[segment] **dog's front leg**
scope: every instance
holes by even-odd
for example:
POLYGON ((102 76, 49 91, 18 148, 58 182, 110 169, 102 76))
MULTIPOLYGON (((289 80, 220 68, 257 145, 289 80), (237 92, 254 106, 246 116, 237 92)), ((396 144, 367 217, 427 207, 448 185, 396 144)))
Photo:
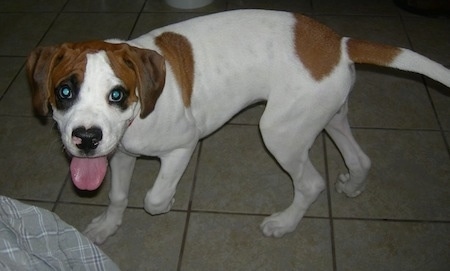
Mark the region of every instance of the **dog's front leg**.
POLYGON ((175 200, 174 197, 176 191, 176 187, 190 160, 192 154, 195 148, 195 144, 192 148, 183 148, 174 150, 167 154, 160 157, 161 161, 161 167, 156 180, 152 188, 147 193, 145 199, 145 210, 153 215, 169 212, 175 200))
POLYGON ((129 187, 136 160, 136 158, 128 155, 118 150, 113 156, 110 161, 111 172, 112 176, 111 189, 109 195, 110 203, 106 211, 94 219, 84 232, 87 237, 96 243, 99 244, 103 243, 107 238, 115 233, 121 224, 123 215, 128 203, 128 195, 129 187))

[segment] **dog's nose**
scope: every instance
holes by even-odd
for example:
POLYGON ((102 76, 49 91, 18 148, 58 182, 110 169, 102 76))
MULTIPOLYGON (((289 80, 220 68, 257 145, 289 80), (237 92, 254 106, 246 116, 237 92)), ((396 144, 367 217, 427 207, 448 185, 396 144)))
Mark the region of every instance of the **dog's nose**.
POLYGON ((91 150, 96 149, 102 139, 102 131, 99 127, 94 127, 87 129, 84 127, 79 127, 75 129, 74 129, 72 133, 72 137, 76 146, 80 149, 86 151, 86 152, 91 150))

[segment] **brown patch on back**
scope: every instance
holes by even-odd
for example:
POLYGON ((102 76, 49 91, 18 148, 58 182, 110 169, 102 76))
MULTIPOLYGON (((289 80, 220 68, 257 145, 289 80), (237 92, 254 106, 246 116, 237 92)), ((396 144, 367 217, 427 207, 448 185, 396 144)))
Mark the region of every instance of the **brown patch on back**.
POLYGON ((347 50, 349 57, 353 62, 358 63, 373 64, 383 66, 388 66, 395 58, 401 51, 399 48, 387 45, 370 42, 356 39, 349 39, 347 42, 347 50))
POLYGON ((171 32, 165 32, 158 36, 155 40, 156 45, 160 48, 164 56, 172 67, 176 79, 181 88, 183 102, 186 107, 189 107, 191 103, 191 96, 193 91, 194 75, 194 58, 191 45, 187 38, 179 34, 171 32))
POLYGON ((303 64, 308 70, 313 78, 317 81, 319 81, 331 73, 334 68, 339 62, 341 55, 340 45, 341 37, 329 28, 308 17, 296 14, 295 17, 297 20, 295 27, 295 48, 298 56, 303 64))

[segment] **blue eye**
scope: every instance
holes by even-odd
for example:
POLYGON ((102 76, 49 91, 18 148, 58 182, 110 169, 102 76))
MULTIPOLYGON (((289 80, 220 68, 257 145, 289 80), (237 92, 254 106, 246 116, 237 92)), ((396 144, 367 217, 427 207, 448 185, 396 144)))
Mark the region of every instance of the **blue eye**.
POLYGON ((71 88, 67 85, 63 85, 59 87, 59 89, 58 94, 61 99, 71 99, 73 97, 73 93, 71 88))
POLYGON ((124 97, 124 91, 121 87, 117 87, 113 89, 112 89, 109 95, 109 101, 112 102, 117 103, 122 101, 124 97))

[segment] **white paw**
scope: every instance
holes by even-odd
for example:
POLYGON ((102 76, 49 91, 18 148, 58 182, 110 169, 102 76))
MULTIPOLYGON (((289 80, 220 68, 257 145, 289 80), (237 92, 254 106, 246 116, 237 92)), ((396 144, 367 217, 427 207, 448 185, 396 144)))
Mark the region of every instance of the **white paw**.
POLYGON ((294 231, 298 223, 292 221, 293 219, 288 216, 283 212, 279 213, 275 213, 268 217, 264 219, 260 227, 264 235, 268 237, 277 237, 277 238, 281 237, 287 233, 294 231))
POLYGON ((151 197, 146 197, 144 207, 147 212, 153 215, 156 215, 166 213, 170 211, 175 201, 175 197, 165 201, 157 202, 156 202, 149 198, 151 197))
POLYGON ((97 244, 102 244, 107 238, 115 233, 121 224, 121 218, 117 219, 111 216, 113 215, 108 216, 106 210, 104 213, 97 217, 93 219, 91 223, 87 227, 83 233, 92 241, 97 244))
POLYGON ((337 180, 335 185, 337 193, 344 193, 346 196, 351 197, 355 197, 361 194, 364 189, 364 187, 358 189, 358 187, 352 187, 351 184, 353 184, 349 181, 351 181, 350 175, 351 174, 347 173, 345 174, 341 174, 338 176, 338 180, 337 180))

